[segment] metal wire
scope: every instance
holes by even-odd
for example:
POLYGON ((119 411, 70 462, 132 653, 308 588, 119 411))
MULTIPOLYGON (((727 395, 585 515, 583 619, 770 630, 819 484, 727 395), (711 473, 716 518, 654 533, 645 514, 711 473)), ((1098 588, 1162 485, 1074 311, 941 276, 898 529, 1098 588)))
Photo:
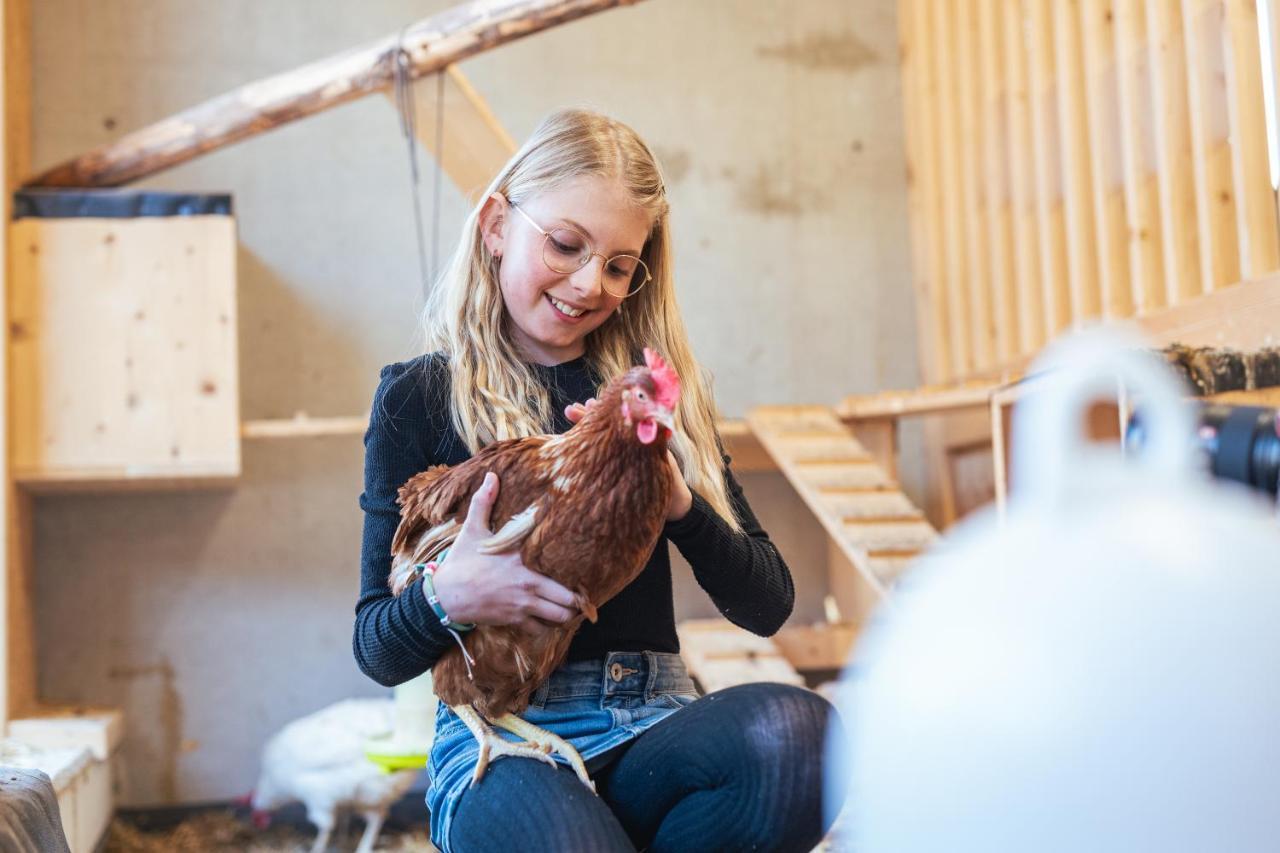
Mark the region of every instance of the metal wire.
POLYGON ((411 57, 403 45, 405 29, 402 29, 395 59, 394 98, 408 152, 412 204, 423 299, 427 298, 431 285, 439 271, 439 245, 440 201, 442 193, 443 111, 444 78, 442 72, 437 73, 436 136, 436 160, 434 185, 431 262, 428 266, 420 194, 420 174, 417 155, 416 118, 416 106, 413 96, 413 80, 411 74, 411 57))

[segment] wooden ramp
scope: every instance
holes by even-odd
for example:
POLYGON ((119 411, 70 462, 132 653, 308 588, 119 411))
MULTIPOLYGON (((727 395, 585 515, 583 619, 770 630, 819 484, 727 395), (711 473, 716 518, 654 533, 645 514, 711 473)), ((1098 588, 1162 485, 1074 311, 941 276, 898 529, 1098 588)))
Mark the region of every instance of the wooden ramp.
POLYGON ((746 417, 753 432, 853 566, 879 595, 886 595, 898 574, 938 537, 933 527, 842 423, 833 409, 821 406, 764 406, 753 409, 746 417))

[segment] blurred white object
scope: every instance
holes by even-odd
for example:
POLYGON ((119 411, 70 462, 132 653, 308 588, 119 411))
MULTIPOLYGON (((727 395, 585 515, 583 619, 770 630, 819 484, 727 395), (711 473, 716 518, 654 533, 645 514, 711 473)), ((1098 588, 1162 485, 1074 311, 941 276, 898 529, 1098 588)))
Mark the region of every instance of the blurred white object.
POLYGON ((850 822, 857 851, 957 851, 1274 851, 1280 848, 1280 527, 1268 506, 1242 488, 1210 481, 1193 463, 1191 414, 1162 365, 1113 333, 1096 330, 1054 344, 1036 369, 1056 372, 1055 380, 1015 410, 1014 488, 1003 528, 990 512, 958 527, 905 578, 891 609, 881 609, 857 649, 845 686, 852 744, 841 773, 851 781, 850 822), (1116 446, 1086 445, 1081 432, 1088 403, 1116 394, 1118 376, 1141 399, 1151 438, 1140 458, 1123 458, 1116 446))
POLYGON ((308 820, 317 825, 318 835, 310 851, 320 853, 327 849, 339 810, 350 809, 363 815, 367 826, 357 847, 358 853, 370 853, 391 806, 408 791, 420 772, 420 767, 388 772, 365 756, 369 739, 389 736, 394 730, 397 709, 391 699, 346 699, 285 725, 263 748, 261 776, 249 800, 257 824, 263 826, 268 812, 298 799, 306 806, 308 820))

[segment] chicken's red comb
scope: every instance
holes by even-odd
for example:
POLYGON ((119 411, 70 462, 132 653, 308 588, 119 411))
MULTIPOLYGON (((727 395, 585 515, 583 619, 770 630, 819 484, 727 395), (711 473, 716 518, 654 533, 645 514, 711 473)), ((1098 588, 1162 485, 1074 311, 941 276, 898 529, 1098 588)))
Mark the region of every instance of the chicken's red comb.
POLYGON ((655 384, 657 402, 670 410, 674 410, 680 395, 680 380, 674 369, 655 351, 646 347, 644 353, 646 365, 649 369, 655 384))

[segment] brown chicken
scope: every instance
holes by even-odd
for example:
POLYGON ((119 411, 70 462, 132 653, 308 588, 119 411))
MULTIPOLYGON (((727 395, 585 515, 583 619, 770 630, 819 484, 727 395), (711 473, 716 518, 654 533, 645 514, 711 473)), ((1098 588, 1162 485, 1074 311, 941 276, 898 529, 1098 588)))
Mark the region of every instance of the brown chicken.
POLYGON ((494 442, 458 466, 436 466, 410 479, 398 492, 402 518, 392 543, 393 565, 390 582, 395 595, 411 587, 426 563, 436 558, 458 535, 474 494, 489 470, 498 475, 499 493, 490 518, 498 530, 481 548, 491 554, 518 550, 525 566, 558 582, 578 595, 580 614, 535 636, 512 626, 484 625, 455 636, 459 641, 433 666, 434 687, 440 700, 451 706, 481 743, 473 783, 480 780, 490 759, 515 754, 555 763, 551 751, 568 758, 582 782, 594 790, 580 755, 564 740, 519 718, 535 689, 562 663, 581 620, 596 618, 596 609, 627 586, 642 571, 663 527, 671 490, 667 447, 679 394, 679 378, 660 356, 645 349, 646 366, 633 368, 610 383, 580 422, 563 435, 544 435, 494 442), (485 720, 525 739, 517 744, 500 738, 485 720))

